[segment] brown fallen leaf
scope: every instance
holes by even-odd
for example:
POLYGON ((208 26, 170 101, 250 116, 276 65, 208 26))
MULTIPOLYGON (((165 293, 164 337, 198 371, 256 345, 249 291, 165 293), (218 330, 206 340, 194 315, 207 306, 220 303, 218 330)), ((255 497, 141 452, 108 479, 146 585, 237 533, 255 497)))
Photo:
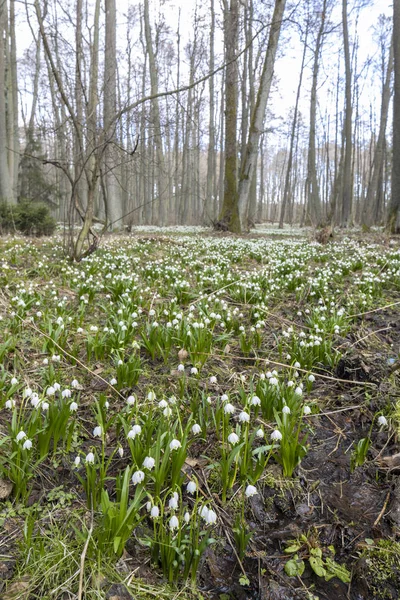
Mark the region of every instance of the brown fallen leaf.
POLYGON ((14 582, 10 585, 8 589, 2 596, 2 600, 28 600, 30 593, 30 586, 29 579, 26 577, 14 582))
POLYGON ((179 350, 178 354, 178 358, 182 363, 188 356, 188 352, 184 349, 183 348, 179 350))
POLYGON ((400 467, 400 453, 393 454, 395 455, 380 458, 380 462, 382 463, 390 469, 392 469, 400 467))
POLYGON ((11 493, 13 488, 13 484, 9 481, 0 478, 0 500, 4 500, 8 498, 9 497, 11 493))

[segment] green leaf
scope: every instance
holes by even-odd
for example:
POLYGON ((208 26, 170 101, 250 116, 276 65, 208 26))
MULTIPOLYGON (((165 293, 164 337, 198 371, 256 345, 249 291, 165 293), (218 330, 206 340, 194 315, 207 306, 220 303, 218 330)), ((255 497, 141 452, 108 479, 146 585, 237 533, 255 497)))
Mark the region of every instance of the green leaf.
POLYGON ((301 576, 303 573, 305 568, 305 564, 303 560, 299 559, 297 555, 296 555, 290 560, 286 562, 284 569, 286 574, 290 577, 301 576))
POLYGON ((121 541, 121 537, 115 537, 113 542, 114 552, 117 553, 118 551, 119 546, 121 541))
POLYGON ((320 577, 324 577, 328 574, 327 573, 326 569, 324 568, 324 564, 321 558, 320 557, 310 556, 309 561, 311 567, 316 574, 320 577))
POLYGON ((294 553, 298 551, 301 547, 301 544, 297 544, 299 543, 295 544, 294 544, 286 548, 285 548, 284 552, 287 553, 294 553))
POLYGON ((350 583, 351 579, 351 574, 345 566, 337 563, 328 557, 326 560, 326 566, 328 571, 325 577, 326 581, 329 581, 332 577, 337 577, 344 583, 350 583))

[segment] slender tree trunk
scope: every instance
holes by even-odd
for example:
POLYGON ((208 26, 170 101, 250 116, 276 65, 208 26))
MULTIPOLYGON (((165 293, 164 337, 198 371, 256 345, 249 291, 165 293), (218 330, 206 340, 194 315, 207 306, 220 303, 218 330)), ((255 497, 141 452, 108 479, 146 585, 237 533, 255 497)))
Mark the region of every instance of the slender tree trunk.
POLYGON ((380 123, 379 132, 375 150, 372 168, 372 174, 368 188, 362 219, 363 225, 370 226, 373 224, 376 213, 376 205, 379 198, 378 189, 378 185, 382 174, 386 131, 391 93, 391 79, 393 68, 393 38, 392 40, 388 60, 386 76, 382 91, 380 123))
MULTIPOLYGON (((154 142, 157 164, 157 178, 156 176, 157 188, 158 224, 164 225, 166 221, 166 195, 168 187, 166 183, 163 147, 162 142, 161 124, 160 115, 159 102, 156 97, 152 102, 151 106, 154 131, 154 142)), ((144 0, 144 26, 147 50, 149 61, 149 66, 151 89, 151 94, 155 96, 158 92, 158 72, 153 47, 151 32, 149 12, 149 0, 144 0)))
MULTIPOLYGON (((208 135, 209 133, 207 160, 206 204, 207 214, 214 220, 216 215, 215 208, 215 199, 213 198, 215 182, 215 103, 214 76, 209 77, 209 120, 208 135)), ((210 48, 209 71, 212 73, 215 67, 215 13, 214 0, 211 0, 210 10, 211 14, 210 41, 210 48)))
POLYGON ((343 166, 343 182, 342 199, 341 222, 342 227, 346 227, 350 225, 352 210, 353 193, 352 170, 352 95, 351 86, 352 80, 348 26, 347 7, 347 0, 342 0, 343 39, 345 64, 345 110, 344 133, 344 147, 341 149, 344 155, 343 166))
POLYGON ((12 199, 13 203, 17 203, 18 193, 19 147, 18 111, 18 88, 17 65, 17 55, 15 29, 15 0, 10 0, 10 57, 9 78, 10 82, 9 89, 10 96, 9 100, 10 114, 10 137, 9 142, 10 152, 9 169, 12 191, 12 199))
POLYGON ((314 57, 310 107, 310 122, 307 169, 306 189, 307 215, 307 220, 315 226, 321 226, 321 208, 320 191, 317 178, 316 161, 316 124, 317 102, 317 90, 319 66, 326 18, 327 0, 324 0, 321 15, 321 19, 318 31, 314 53, 314 57))
POLYGON ((291 188, 291 180, 293 160, 293 154, 296 137, 298 113, 298 109, 301 91, 307 47, 308 31, 309 28, 307 19, 307 25, 305 35, 300 73, 296 96, 294 112, 290 140, 290 144, 288 161, 285 180, 285 184, 280 216, 279 228, 283 229, 285 213, 291 188))
POLYGON ((8 39, 6 34, 8 25, 8 8, 6 0, 0 0, 0 202, 7 202, 12 203, 14 198, 12 188, 12 178, 9 171, 7 146, 8 144, 7 126, 6 111, 6 71, 5 58, 6 54, 5 41, 8 39))
POLYGON ((120 177, 119 160, 116 142, 117 138, 114 119, 116 112, 117 103, 116 99, 117 85, 116 35, 116 0, 105 0, 106 23, 105 38, 104 88, 104 178, 106 194, 107 221, 113 230, 121 229, 123 223, 122 219, 123 215, 122 197, 119 179, 120 177))
POLYGON ((248 142, 246 148, 246 153, 240 175, 239 180, 239 189, 238 204, 240 219, 239 227, 245 227, 246 223, 244 222, 247 210, 252 179, 255 170, 257 165, 258 147, 260 135, 262 130, 264 118, 273 76, 275 59, 285 6, 285 0, 276 0, 269 36, 268 45, 255 106, 252 115, 248 142))
POLYGON ((400 132, 400 0, 393 0, 393 37, 394 59, 394 90, 393 113, 393 160, 392 169, 391 198, 387 218, 387 227, 391 233, 400 233, 400 132))

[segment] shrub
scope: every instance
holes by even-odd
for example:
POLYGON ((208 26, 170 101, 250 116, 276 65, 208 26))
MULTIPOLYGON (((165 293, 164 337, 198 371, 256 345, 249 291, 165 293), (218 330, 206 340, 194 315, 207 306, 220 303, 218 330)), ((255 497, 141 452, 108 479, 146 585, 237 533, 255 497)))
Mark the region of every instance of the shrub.
POLYGON ((44 203, 23 201, 14 207, 5 203, 0 203, 0 233, 4 233, 13 232, 17 230, 27 235, 34 235, 39 237, 45 235, 52 235, 56 227, 56 223, 49 213, 48 207, 44 203))

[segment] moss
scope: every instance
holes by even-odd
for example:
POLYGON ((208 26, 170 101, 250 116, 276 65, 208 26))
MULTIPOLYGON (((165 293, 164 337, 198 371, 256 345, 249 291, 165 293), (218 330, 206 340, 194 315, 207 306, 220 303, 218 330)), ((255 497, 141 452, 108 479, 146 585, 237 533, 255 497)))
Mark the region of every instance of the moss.
POLYGON ((365 565, 365 573, 363 573, 369 589, 372 594, 371 599, 381 600, 398 598, 398 591, 400 588, 400 543, 389 540, 379 540, 376 545, 366 548, 361 555, 361 560, 365 565))

